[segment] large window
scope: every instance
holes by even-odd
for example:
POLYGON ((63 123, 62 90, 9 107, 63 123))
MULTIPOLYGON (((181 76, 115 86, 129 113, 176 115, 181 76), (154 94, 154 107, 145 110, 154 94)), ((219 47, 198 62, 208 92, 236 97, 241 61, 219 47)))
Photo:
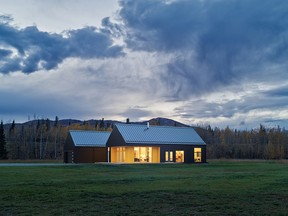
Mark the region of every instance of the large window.
POLYGON ((194 148, 194 162, 201 162, 202 159, 201 148, 194 148))
POLYGON ((184 162, 184 151, 176 151, 176 162, 180 162, 178 163, 184 162))
POLYGON ((160 147, 150 147, 130 146, 121 147, 117 146, 119 147, 111 147, 110 151, 111 153, 111 162, 114 163, 132 163, 136 162, 143 163, 159 163, 160 161, 160 147))
POLYGON ((134 162, 152 162, 152 147, 134 147, 134 162))
POLYGON ((117 162, 125 162, 125 147, 117 147, 117 162))

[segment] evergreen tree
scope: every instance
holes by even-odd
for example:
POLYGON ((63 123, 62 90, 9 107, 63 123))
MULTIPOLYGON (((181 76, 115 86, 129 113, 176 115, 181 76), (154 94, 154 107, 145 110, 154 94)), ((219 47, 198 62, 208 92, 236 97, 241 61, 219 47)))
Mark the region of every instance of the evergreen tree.
POLYGON ((98 131, 99 131, 99 124, 97 119, 95 125, 95 130, 98 131))
POLYGON ((10 126, 9 130, 8 137, 5 137, 7 142, 8 142, 7 149, 9 149, 9 158, 16 159, 17 157, 17 140, 16 125, 14 119, 12 123, 10 126))
POLYGON ((9 130, 10 135, 15 129, 15 122, 14 119, 9 130))
POLYGON ((1 121, 0 128, 0 159, 7 159, 6 143, 5 135, 4 130, 3 121, 1 121))
POLYGON ((59 121, 59 119, 57 115, 55 118, 54 127, 58 127, 59 121))
POLYGON ((100 122, 100 130, 105 130, 105 125, 104 118, 102 118, 102 120, 100 122))

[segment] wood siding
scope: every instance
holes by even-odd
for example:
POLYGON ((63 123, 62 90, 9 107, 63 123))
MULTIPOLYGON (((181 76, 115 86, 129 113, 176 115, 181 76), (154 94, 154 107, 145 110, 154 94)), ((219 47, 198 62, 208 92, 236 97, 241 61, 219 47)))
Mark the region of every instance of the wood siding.
POLYGON ((107 162, 107 158, 106 147, 76 147, 74 150, 74 163, 88 163, 103 162, 107 162))
POLYGON ((107 162, 107 148, 105 147, 75 147, 71 136, 70 133, 67 137, 64 147, 64 163, 88 163, 103 162, 107 162))

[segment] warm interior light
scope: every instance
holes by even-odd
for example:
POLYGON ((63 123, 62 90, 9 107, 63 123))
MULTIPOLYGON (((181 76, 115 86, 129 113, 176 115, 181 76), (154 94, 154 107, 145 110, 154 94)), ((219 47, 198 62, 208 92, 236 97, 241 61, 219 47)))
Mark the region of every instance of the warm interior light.
POLYGON ((134 162, 152 162, 152 147, 134 147, 134 162))
POLYGON ((202 158, 201 153, 201 148, 194 148, 194 162, 201 162, 202 159, 200 158, 202 158))
POLYGON ((179 163, 184 162, 184 151, 176 151, 176 162, 181 162, 179 163))

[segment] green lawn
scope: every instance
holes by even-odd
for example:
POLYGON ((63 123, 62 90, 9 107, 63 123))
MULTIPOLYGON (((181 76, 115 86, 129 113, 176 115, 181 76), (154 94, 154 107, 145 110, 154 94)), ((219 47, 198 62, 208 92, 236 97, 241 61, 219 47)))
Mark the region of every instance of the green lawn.
POLYGON ((103 215, 210 215, 288 215, 288 162, 242 161, 233 162, 225 161, 213 161, 206 164, 193 165, 189 164, 113 165, 84 165, 20 167, 0 167, 0 215, 103 215))

